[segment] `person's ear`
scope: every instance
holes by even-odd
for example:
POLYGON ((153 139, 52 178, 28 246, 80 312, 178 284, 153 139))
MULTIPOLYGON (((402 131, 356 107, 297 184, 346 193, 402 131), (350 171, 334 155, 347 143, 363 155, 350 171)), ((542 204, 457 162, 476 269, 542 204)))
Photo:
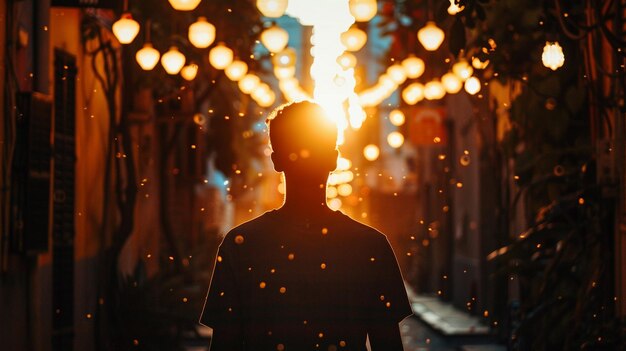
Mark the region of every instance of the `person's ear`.
POLYGON ((285 159, 275 152, 272 152, 270 156, 276 172, 283 172, 284 170, 284 163, 285 159))

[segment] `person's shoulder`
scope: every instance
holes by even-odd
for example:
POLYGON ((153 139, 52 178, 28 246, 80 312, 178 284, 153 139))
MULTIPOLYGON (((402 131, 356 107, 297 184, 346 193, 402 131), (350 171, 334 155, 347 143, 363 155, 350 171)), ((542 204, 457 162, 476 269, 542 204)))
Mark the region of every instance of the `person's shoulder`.
POLYGON ((387 241, 387 236, 376 228, 370 225, 358 221, 343 213, 338 211, 341 215, 342 219, 342 224, 349 232, 353 232, 357 234, 360 239, 369 239, 375 241, 387 241))
POLYGON ((254 235, 260 231, 267 227, 271 220, 270 218, 273 214, 274 210, 270 210, 254 218, 240 224, 234 227, 227 232, 222 241, 222 245, 229 245, 229 243, 233 243, 238 244, 242 243, 247 238, 254 235))

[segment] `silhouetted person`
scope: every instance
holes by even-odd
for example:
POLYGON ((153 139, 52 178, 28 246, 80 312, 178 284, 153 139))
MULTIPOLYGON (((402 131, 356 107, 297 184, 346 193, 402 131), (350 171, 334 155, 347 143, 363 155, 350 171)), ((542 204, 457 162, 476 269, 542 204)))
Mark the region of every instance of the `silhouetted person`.
POLYGON ((326 116, 320 106, 310 102, 299 102, 277 109, 268 120, 273 163, 276 171, 284 173, 286 181, 286 198, 283 207, 268 212, 231 230, 225 237, 219 249, 213 276, 201 320, 202 324, 213 328, 211 351, 251 351, 365 350, 367 334, 373 351, 387 350, 400 351, 402 347, 398 323, 412 313, 395 256, 385 236, 373 228, 355 221, 340 212, 329 209, 326 204, 326 182, 330 172, 335 169, 338 153, 336 149, 337 128, 326 116))

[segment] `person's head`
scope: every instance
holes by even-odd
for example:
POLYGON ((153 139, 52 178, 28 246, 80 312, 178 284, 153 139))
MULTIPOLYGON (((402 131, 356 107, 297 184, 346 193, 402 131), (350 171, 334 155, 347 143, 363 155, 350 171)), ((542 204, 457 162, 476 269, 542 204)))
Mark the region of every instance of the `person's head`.
POLYGON ((336 168, 338 152, 336 146, 338 132, 336 124, 326 114, 322 107, 315 103, 308 101, 302 101, 283 105, 272 112, 267 121, 269 128, 270 143, 272 150, 271 157, 276 171, 285 173, 289 177, 290 181, 312 183, 325 183, 328 173, 336 168))

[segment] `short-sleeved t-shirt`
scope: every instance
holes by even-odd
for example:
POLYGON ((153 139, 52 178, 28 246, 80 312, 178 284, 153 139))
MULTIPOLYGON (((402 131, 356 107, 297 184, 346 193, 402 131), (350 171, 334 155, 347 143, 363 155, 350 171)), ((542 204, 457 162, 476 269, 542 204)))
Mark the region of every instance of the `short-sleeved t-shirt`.
POLYGON ((386 236, 373 228, 353 220, 339 211, 334 211, 323 223, 311 225, 296 224, 281 218, 275 209, 235 228, 226 235, 219 249, 211 283, 200 322, 215 329, 226 326, 235 327, 241 332, 244 350, 298 350, 351 350, 364 351, 368 330, 377 325, 395 325, 412 313, 398 264, 386 236))

